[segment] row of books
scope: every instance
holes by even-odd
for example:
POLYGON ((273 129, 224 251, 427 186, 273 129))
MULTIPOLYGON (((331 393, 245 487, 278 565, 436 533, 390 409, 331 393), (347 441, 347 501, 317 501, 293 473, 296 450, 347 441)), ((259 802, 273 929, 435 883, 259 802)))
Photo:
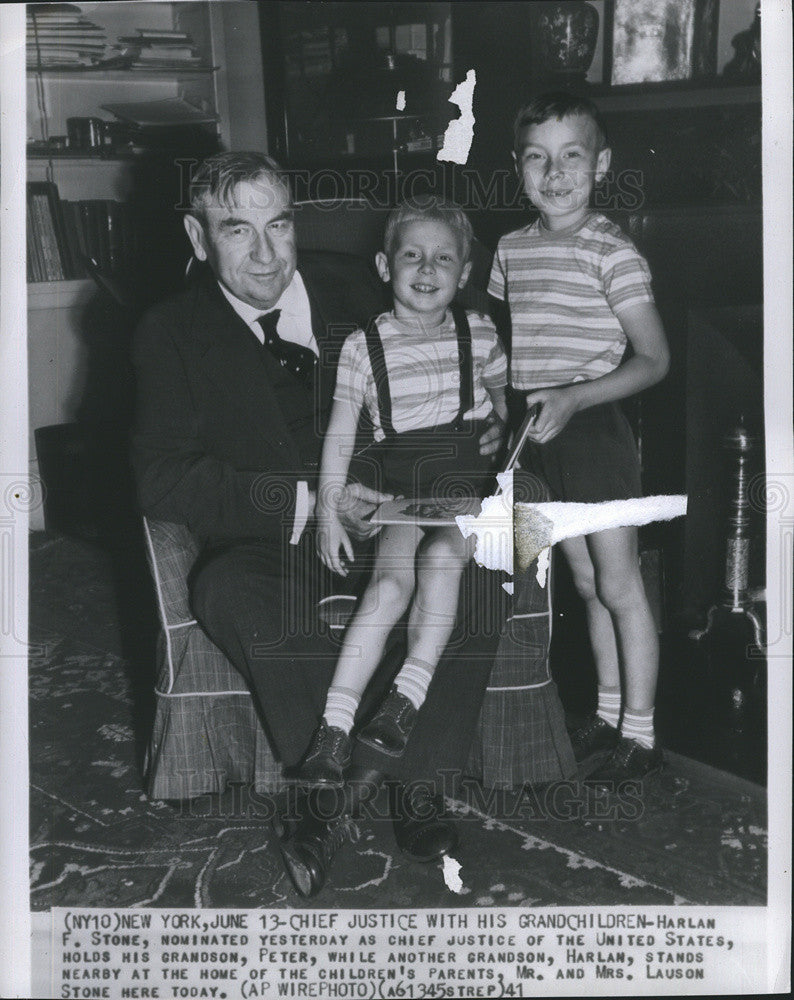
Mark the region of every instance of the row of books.
POLYGON ((32 282, 69 280, 86 276, 85 259, 93 259, 104 274, 111 275, 127 272, 132 268, 137 248, 137 242, 132 209, 128 204, 111 200, 89 199, 78 201, 60 201, 56 185, 48 182, 30 182, 28 186, 27 209, 27 281, 32 282))
POLYGON ((164 69, 189 67, 194 68, 201 66, 204 61, 189 34, 174 30, 137 29, 137 36, 119 36, 117 47, 121 55, 129 59, 131 68, 164 69))

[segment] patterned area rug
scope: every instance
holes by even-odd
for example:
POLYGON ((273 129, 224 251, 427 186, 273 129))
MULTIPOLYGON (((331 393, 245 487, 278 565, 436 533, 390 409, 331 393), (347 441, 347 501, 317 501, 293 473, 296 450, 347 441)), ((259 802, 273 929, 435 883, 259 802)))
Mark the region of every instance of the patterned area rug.
MULTIPOLYGON (((241 786, 182 805, 147 800, 139 765, 146 732, 154 625, 144 565, 127 553, 113 555, 89 544, 61 537, 37 535, 31 545, 31 643, 36 647, 30 664, 31 908, 41 911, 55 905, 110 906, 305 907, 284 875, 268 824, 273 802, 241 786)), ((644 799, 604 800, 575 783, 494 795, 475 783, 447 805, 459 820, 462 893, 455 895, 445 882, 440 865, 412 865, 397 851, 388 819, 361 822, 356 840, 342 849, 326 890, 308 905, 319 907, 419 907, 519 905, 765 904, 766 896, 766 795, 759 786, 670 753, 665 771, 647 784, 644 799)))

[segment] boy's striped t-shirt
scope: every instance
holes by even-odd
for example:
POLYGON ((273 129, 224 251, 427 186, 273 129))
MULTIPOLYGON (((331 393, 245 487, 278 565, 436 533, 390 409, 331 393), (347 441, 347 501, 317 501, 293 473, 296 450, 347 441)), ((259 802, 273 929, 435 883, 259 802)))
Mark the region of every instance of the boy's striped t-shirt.
POLYGON ((524 391, 595 379, 616 369, 623 357, 628 341, 618 318, 622 310, 640 303, 653 302, 650 273, 646 261, 618 226, 599 213, 590 213, 574 228, 552 233, 537 221, 500 239, 489 281, 488 293, 508 303, 511 320, 511 350, 510 381, 514 388, 524 391))
MULTIPOLYGON (((379 315, 377 321, 388 377, 392 408, 392 422, 396 433, 436 427, 453 421, 458 414, 460 377, 457 333, 451 313, 448 309, 440 326, 428 328, 420 320, 397 319, 392 312, 379 315)), ((338 364, 334 401, 351 405, 356 414, 363 408, 376 440, 383 440, 376 385, 371 366, 364 332, 360 330, 348 336, 343 345, 338 364)), ((493 323, 477 312, 467 312, 472 341, 473 407, 463 415, 466 419, 479 420, 488 416, 494 408, 488 390, 503 388, 507 381, 507 361, 493 323)))

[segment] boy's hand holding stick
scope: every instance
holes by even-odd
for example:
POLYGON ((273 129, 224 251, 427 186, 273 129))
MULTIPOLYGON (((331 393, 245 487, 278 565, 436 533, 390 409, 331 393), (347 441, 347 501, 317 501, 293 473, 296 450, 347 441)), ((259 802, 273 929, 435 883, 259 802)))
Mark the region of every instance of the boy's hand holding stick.
MULTIPOLYGON (((508 456, 501 472, 509 472, 514 468, 522 451, 532 427, 540 413, 541 407, 541 403, 536 403, 530 407, 522 424, 518 431, 508 456)), ((501 484, 496 490, 494 495, 500 495, 502 491, 501 484)))

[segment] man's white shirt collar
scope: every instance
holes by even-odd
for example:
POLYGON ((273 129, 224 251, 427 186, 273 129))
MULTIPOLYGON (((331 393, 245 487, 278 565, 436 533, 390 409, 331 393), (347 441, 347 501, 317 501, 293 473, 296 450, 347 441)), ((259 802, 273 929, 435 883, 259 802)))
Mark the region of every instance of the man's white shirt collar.
MULTIPOLYGON (((311 308, 307 291, 300 273, 296 270, 291 281, 278 300, 266 313, 277 309, 281 311, 277 328, 280 338, 311 348, 319 356, 316 340, 312 331, 311 316, 311 308)), ((241 300, 220 282, 218 282, 220 289, 234 310, 249 327, 260 342, 264 343, 264 335, 257 319, 264 314, 262 310, 241 300)))

